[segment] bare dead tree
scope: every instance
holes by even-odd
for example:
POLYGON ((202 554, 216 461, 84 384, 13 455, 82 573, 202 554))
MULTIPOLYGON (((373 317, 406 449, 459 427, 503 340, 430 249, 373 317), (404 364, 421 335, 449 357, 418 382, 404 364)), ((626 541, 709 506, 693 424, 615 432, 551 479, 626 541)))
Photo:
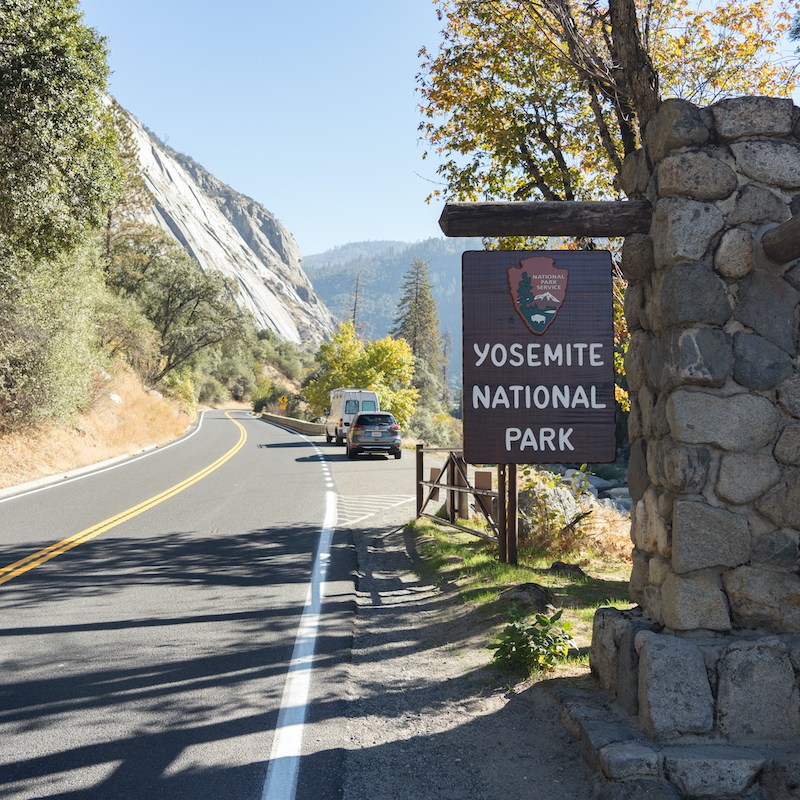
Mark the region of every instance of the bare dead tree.
POLYGON ((354 299, 352 317, 352 322, 355 330, 357 313, 359 294, 360 272, 356 273, 354 292, 354 299))

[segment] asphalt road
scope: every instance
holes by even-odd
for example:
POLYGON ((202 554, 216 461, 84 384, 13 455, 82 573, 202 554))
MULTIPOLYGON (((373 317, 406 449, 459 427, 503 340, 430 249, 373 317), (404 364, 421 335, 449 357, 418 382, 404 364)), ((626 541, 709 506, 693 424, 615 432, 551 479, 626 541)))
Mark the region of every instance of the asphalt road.
POLYGON ((345 714, 343 689, 352 636, 354 555, 348 527, 406 504, 413 512, 413 458, 366 457, 349 462, 341 448, 286 431, 241 412, 206 412, 198 431, 173 445, 107 470, 0 501, 0 797, 12 800, 51 798, 128 800, 196 798, 250 800, 324 799, 340 797, 346 743, 339 740, 345 714), (316 642, 311 672, 308 643, 316 642), (324 578, 321 597, 312 587, 324 578))

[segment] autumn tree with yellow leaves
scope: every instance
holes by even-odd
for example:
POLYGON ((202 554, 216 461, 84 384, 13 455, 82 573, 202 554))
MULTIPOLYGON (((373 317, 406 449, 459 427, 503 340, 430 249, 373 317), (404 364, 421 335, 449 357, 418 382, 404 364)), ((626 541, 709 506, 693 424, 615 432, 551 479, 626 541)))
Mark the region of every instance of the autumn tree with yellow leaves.
POLYGON ((378 393, 381 409, 393 413, 401 427, 405 427, 413 415, 419 396, 419 390, 412 385, 414 370, 414 357, 410 346, 405 339, 388 336, 380 340, 366 341, 359 338, 351 320, 341 324, 330 340, 322 344, 315 356, 316 367, 303 383, 303 394, 314 412, 320 415, 329 404, 329 395, 331 390, 342 387, 368 388, 378 393))
POLYGON ((639 146, 642 131, 664 97, 679 97, 703 106, 727 96, 746 94, 788 95, 796 84, 796 61, 780 55, 780 43, 798 6, 785 0, 726 1, 714 4, 688 4, 682 0, 434 0, 444 29, 438 51, 422 50, 418 86, 423 116, 420 132, 439 161, 438 171, 444 186, 431 194, 457 200, 500 199, 588 200, 619 197, 619 175, 624 157, 639 146))
MULTIPOLYGON (((746 94, 788 96, 797 83, 797 53, 788 57, 779 46, 792 30, 792 14, 797 15, 798 2, 764 0, 690 4, 682 0, 434 0, 443 26, 438 50, 422 49, 418 86, 423 118, 419 131, 430 147, 426 155, 436 157, 442 185, 429 196, 464 201, 509 199, 516 200, 576 201, 620 198, 622 191, 619 177, 625 156, 640 146, 643 131, 665 97, 682 98, 702 106, 730 96, 746 94)), ((629 406, 624 380, 623 359, 628 340, 622 302, 626 282, 618 272, 614 281, 615 364, 618 372, 617 403, 624 412, 629 406)), ((503 246, 526 246, 525 240, 502 240, 503 246)), ((795 16, 794 37, 800 36, 800 17, 795 16)), ((586 242, 565 242, 566 247, 582 246, 586 242)))

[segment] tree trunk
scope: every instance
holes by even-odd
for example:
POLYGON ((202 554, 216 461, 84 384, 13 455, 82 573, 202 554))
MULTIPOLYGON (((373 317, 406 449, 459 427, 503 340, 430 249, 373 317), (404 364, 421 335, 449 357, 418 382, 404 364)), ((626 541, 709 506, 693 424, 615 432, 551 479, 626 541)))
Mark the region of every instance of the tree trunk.
POLYGON ((658 77, 647 52, 643 47, 635 7, 633 0, 609 0, 613 42, 624 82, 638 118, 640 132, 644 133, 648 123, 656 113, 661 103, 659 92, 658 77))

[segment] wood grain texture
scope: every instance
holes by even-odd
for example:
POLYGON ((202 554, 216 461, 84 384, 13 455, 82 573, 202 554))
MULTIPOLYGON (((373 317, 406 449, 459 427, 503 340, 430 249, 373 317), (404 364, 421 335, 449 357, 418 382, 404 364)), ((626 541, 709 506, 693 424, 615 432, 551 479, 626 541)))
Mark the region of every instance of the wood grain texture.
POLYGON ((600 237, 625 236, 635 233, 648 233, 653 207, 645 200, 630 201, 608 201, 574 202, 551 201, 531 202, 452 202, 446 204, 439 221, 440 227, 447 237, 499 236, 577 236, 600 237))
POLYGON ((761 240, 762 251, 768 260, 775 264, 785 264, 796 259, 800 258, 800 215, 796 215, 766 233, 761 240))

